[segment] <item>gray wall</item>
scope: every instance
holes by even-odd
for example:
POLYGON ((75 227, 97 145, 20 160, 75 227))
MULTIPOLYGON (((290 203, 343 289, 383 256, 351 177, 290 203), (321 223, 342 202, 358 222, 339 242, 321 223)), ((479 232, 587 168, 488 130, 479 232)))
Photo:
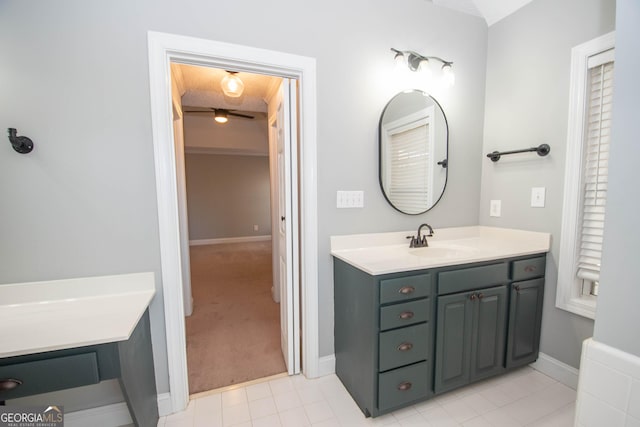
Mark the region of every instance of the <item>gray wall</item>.
POLYGON ((552 233, 552 249, 548 259, 541 343, 541 351, 571 366, 578 367, 582 340, 592 335, 593 321, 556 308, 555 303, 562 209, 568 112, 570 60, 570 48, 614 29, 615 0, 536 0, 489 28, 484 139, 483 153, 499 150, 521 149, 547 143, 551 146, 551 153, 543 159, 532 153, 504 157, 495 164, 484 156, 482 160, 482 192, 480 202, 480 224, 547 232, 552 233), (531 187, 546 187, 546 208, 530 208, 531 187), (489 217, 489 204, 492 199, 502 200, 502 216, 498 218, 489 217))
POLYGON ((614 95, 612 140, 609 167, 609 181, 601 280, 594 334, 594 339, 640 357, 640 340, 638 334, 640 314, 636 304, 640 299, 640 288, 635 263, 640 255, 640 227, 638 223, 638 212, 640 208, 637 186, 640 181, 640 170, 637 165, 640 154, 638 139, 640 132, 640 107, 638 103, 640 96, 640 84, 637 79, 640 73, 640 3, 636 0, 618 0, 616 15, 616 61, 614 75, 615 86, 614 95))
POLYGON ((189 239, 193 240, 264 235, 271 235, 269 158, 265 156, 252 156, 191 154, 187 153, 185 158, 189 231, 189 239), (253 225, 259 225, 259 230, 254 232, 253 225))
POLYGON ((34 1, 0 0, 0 129, 14 127, 34 140, 37 148, 29 155, 17 155, 6 141, 0 146, 0 283, 146 271, 156 272, 158 293, 150 310, 159 393, 169 391, 164 323, 149 92, 147 30, 167 32, 309 56, 317 58, 318 110, 318 220, 320 355, 333 354, 333 316, 332 263, 329 254, 329 236, 335 234, 411 230, 426 221, 437 227, 477 224, 479 204, 487 29, 483 20, 438 7, 423 0, 362 0, 301 3, 293 0, 216 2, 152 0, 95 2, 82 0, 34 1), (449 183, 443 200, 432 211, 416 218, 398 213, 386 203, 377 185, 377 119, 388 99, 408 84, 394 79, 391 46, 446 58, 455 62, 457 84, 451 90, 435 94, 448 116, 451 135, 449 183), (365 209, 336 209, 336 190, 365 190, 365 209), (243 11, 241 21, 236 18, 237 10, 243 11))

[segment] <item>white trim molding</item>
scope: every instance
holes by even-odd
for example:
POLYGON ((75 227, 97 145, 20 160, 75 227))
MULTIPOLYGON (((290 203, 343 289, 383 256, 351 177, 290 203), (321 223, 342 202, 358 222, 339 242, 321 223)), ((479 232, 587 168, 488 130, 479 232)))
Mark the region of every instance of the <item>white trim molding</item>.
POLYGON ((556 302, 557 307, 588 318, 595 319, 596 298, 583 296, 581 292, 581 287, 576 275, 575 261, 579 250, 577 235, 580 229, 581 192, 583 155, 584 122, 588 61, 589 57, 615 47, 615 32, 611 32, 573 48, 571 54, 571 74, 569 102, 567 140, 562 221, 556 302))
POLYGON ((171 412, 182 411, 189 401, 187 377, 186 348, 182 283, 180 235, 176 185, 176 170, 171 109, 171 82, 170 63, 175 62, 266 74, 296 79, 299 83, 300 157, 300 249, 301 289, 302 357, 303 373, 308 377, 319 377, 317 217, 317 152, 316 59, 286 53, 183 36, 149 31, 148 38, 150 92, 156 180, 162 280, 164 305, 171 412))
POLYGON ((190 240, 189 243, 190 246, 195 246, 208 245, 230 243, 244 243, 264 241, 271 241, 271 235, 261 235, 259 236, 250 236, 236 237, 220 238, 204 239, 190 240))
POLYGON ((560 361, 544 353, 539 353, 537 361, 529 365, 536 370, 552 378, 573 389, 577 389, 578 384, 579 370, 560 361))
POLYGON ((335 355, 331 353, 331 355, 320 357, 319 362, 318 376, 324 376, 336 373, 335 372, 335 366, 336 362, 335 355))

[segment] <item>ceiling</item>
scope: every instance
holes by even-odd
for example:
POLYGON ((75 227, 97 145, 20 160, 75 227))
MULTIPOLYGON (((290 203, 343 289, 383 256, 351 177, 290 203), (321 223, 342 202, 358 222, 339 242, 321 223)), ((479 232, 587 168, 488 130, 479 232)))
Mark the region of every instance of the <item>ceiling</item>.
POLYGON ((532 1, 533 0, 425 0, 435 5, 457 10, 461 12, 477 16, 483 17, 489 27, 504 18, 532 1))
POLYGON ((172 63, 172 74, 176 81, 181 93, 183 106, 188 107, 217 108, 248 112, 266 112, 268 94, 277 87, 281 79, 277 77, 241 72, 236 74, 244 83, 243 95, 239 98, 229 98, 223 94, 220 83, 227 74, 225 70, 216 68, 172 63))

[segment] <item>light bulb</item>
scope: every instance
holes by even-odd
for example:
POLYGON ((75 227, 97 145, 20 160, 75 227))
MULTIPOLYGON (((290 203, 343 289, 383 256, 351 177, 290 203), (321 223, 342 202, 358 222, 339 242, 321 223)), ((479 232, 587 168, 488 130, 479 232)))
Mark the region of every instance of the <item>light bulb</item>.
POLYGON ((395 68, 398 70, 403 70, 407 67, 404 54, 401 52, 397 52, 394 58, 395 64, 395 68))
POLYGON ((450 87, 454 85, 455 83, 455 76, 450 63, 447 63, 442 66, 442 79, 443 83, 446 87, 450 87))
POLYGON ((423 77, 429 80, 432 76, 432 72, 429 61, 426 59, 422 59, 419 64, 418 69, 418 70, 423 77))
POLYGON ((217 110, 215 111, 214 120, 217 122, 222 124, 228 122, 228 116, 226 111, 221 110, 217 110))
POLYGON ((222 79, 221 84, 222 89, 225 95, 234 98, 240 97, 242 94, 244 89, 244 85, 241 79, 234 73, 229 72, 226 76, 222 79))

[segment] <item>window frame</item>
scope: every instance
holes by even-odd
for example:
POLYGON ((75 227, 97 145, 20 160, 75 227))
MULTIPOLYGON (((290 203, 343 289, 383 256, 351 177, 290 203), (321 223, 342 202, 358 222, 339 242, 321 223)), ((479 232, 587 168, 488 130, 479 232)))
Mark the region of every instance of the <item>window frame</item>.
POLYGON ((578 236, 581 230, 581 194, 583 178, 583 169, 585 122, 587 103, 588 61, 590 57, 615 48, 615 30, 577 46, 572 49, 571 54, 570 88, 564 189, 564 193, 557 289, 556 294, 556 307, 595 320, 596 308, 596 297, 582 294, 582 281, 576 277, 576 262, 579 251, 578 236))

